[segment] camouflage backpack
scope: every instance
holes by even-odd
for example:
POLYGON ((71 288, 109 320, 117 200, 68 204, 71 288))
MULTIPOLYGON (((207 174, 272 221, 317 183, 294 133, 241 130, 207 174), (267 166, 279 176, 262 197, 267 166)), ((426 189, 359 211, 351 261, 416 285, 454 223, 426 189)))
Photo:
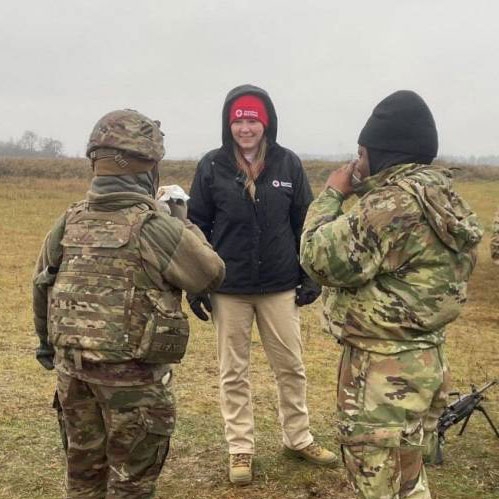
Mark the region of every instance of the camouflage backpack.
POLYGON ((181 290, 172 288, 164 292, 156 288, 143 269, 139 249, 140 230, 145 221, 157 215, 147 205, 140 205, 114 212, 89 211, 87 203, 83 201, 73 206, 67 213, 65 233, 61 243, 64 249, 62 263, 50 295, 48 324, 50 341, 56 348, 71 348, 85 359, 85 352, 98 353, 98 358, 104 362, 121 362, 136 359, 152 363, 178 363, 184 355, 188 339, 189 329, 186 316, 180 309, 181 290))

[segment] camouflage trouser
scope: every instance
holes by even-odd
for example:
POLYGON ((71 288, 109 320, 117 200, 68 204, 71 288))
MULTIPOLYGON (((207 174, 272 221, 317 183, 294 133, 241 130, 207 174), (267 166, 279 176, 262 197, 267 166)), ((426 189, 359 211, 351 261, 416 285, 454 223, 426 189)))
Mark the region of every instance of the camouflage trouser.
POLYGON ((350 479, 359 497, 365 499, 395 499, 409 497, 413 499, 430 499, 430 495, 423 463, 423 455, 429 442, 433 439, 438 419, 446 404, 449 379, 446 361, 441 347, 385 355, 359 350, 347 345, 344 349, 339 371, 338 390, 338 409, 340 421, 340 438, 344 463, 350 479))
POLYGON ((68 441, 67 442, 66 426, 64 422, 64 418, 61 404, 60 403, 57 391, 56 389, 53 400, 52 408, 56 410, 58 423, 60 434, 62 445, 65 452, 67 453, 68 441))
POLYGON ((57 383, 57 394, 62 407, 68 443, 66 486, 67 498, 149 498, 154 496, 155 482, 161 470, 169 448, 169 440, 175 424, 175 405, 168 374, 162 380, 153 384, 135 386, 115 387, 85 382, 59 372, 57 383))

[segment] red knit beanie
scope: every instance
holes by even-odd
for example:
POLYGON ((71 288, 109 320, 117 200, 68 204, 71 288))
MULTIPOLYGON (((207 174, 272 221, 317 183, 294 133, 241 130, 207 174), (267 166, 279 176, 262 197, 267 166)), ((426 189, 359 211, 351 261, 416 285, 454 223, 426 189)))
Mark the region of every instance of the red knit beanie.
POLYGON ((252 95, 243 95, 235 100, 231 105, 229 117, 229 124, 238 119, 251 119, 260 121, 265 127, 268 127, 269 120, 267 111, 263 100, 256 96, 252 95))

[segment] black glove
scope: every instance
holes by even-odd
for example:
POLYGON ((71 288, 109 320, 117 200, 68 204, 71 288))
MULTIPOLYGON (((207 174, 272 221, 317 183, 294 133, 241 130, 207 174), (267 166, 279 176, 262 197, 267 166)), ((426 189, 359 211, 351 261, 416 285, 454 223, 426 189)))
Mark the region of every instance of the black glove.
POLYGON ((310 277, 306 276, 302 280, 301 284, 296 288, 296 295, 295 302, 299 307, 313 303, 321 294, 321 286, 317 285, 310 277))
POLYGON ((191 309, 198 318, 204 321, 208 321, 209 317, 206 312, 212 313, 212 307, 210 299, 208 293, 198 294, 191 294, 187 293, 186 297, 188 302, 191 309))
POLYGON ((53 346, 44 340, 40 340, 40 346, 36 350, 36 359, 45 369, 50 370, 54 370, 54 356, 55 354, 53 346))

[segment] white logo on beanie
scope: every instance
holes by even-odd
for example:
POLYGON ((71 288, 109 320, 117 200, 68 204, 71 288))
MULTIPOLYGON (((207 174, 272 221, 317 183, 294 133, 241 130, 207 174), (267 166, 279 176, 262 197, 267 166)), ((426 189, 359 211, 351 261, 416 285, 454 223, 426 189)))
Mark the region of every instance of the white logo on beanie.
POLYGON ((244 109, 243 115, 245 118, 254 119, 258 119, 259 116, 258 111, 247 109, 245 111, 244 109))
POLYGON ((251 119, 258 119, 259 115, 258 111, 254 110, 246 109, 238 109, 234 112, 236 119, 244 118, 251 119))

